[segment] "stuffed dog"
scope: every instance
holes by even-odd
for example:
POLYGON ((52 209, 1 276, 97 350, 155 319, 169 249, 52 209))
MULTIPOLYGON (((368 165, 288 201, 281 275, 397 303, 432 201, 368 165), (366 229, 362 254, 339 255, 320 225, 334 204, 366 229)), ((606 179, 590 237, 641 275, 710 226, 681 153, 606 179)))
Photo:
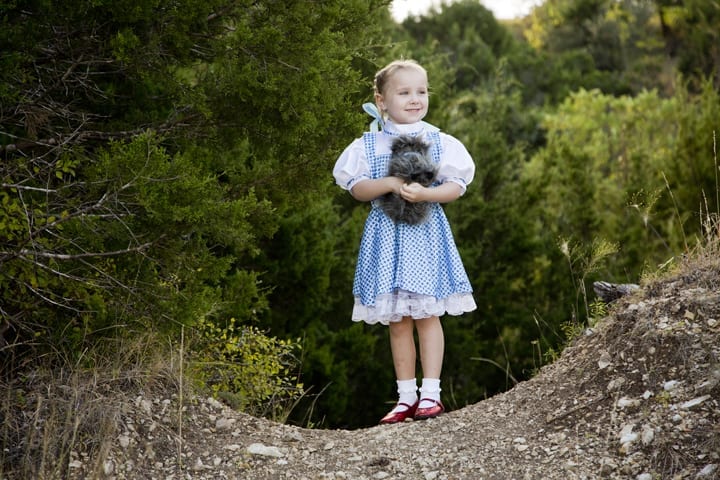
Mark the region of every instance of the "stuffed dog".
MULTIPOLYGON (((430 144, 425 142, 422 137, 402 135, 393 141, 391 148, 391 157, 388 168, 388 176, 394 176, 402 178, 406 184, 415 183, 428 187, 435 181, 437 174, 437 166, 432 161, 429 155, 430 144)), ((424 222, 430 210, 430 204, 426 202, 419 202, 413 203, 405 200, 397 194, 391 192, 380 198, 380 205, 384 212, 396 223, 418 224, 424 222)))

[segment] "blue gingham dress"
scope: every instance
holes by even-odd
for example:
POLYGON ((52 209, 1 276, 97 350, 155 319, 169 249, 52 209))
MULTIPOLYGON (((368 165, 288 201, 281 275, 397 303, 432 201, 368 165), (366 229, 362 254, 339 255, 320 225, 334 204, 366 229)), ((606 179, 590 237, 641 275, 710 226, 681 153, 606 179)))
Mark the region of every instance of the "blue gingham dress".
MULTIPOLYGON (((417 319, 446 314, 457 315, 476 309, 470 283, 457 249, 451 229, 442 207, 439 203, 432 203, 428 219, 421 224, 413 225, 402 223, 396 224, 382 211, 377 201, 373 201, 371 210, 366 221, 358 255, 353 290, 355 301, 352 320, 374 324, 400 321, 405 315, 417 319)), ((370 166, 370 179, 383 178, 387 173, 390 154, 377 154, 376 149, 377 133, 364 133, 363 138, 365 154, 370 166)), ((431 143, 430 155, 435 163, 439 163, 443 153, 438 130, 425 133, 425 140, 431 143)))

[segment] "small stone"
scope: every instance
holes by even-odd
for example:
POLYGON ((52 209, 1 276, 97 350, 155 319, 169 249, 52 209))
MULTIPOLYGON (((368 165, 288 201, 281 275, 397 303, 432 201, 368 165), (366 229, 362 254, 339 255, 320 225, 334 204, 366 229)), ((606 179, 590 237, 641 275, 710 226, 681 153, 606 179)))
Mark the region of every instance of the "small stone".
POLYGON ((603 457, 601 460, 600 474, 606 475, 616 470, 617 469, 617 465, 614 460, 608 457, 603 457))
POLYGON ((231 428, 235 422, 237 420, 230 418, 221 418, 216 421, 215 426, 216 430, 226 430, 231 428))
POLYGON ((283 437, 283 441, 288 442, 299 442, 303 441, 303 437, 301 433, 299 431, 295 430, 291 430, 291 431, 285 433, 283 437))
POLYGON ((643 473, 638 475, 637 474, 636 480, 653 480, 653 478, 652 474, 648 473, 643 473))
POLYGON ((612 364, 612 360, 611 356, 607 351, 603 351, 598 361, 598 365, 601 370, 606 368, 612 364))
POLYGON ((669 380, 671 381, 666 381, 663 385, 663 389, 666 391, 671 391, 675 389, 678 385, 680 382, 676 380, 669 380))
POLYGON ((621 408, 631 407, 639 405, 639 400, 626 397, 623 397, 619 399, 618 398, 617 405, 620 409, 621 408))
POLYGON ((120 445, 122 448, 126 448, 128 447, 130 442, 130 438, 126 435, 121 435, 118 440, 119 440, 120 445))
POLYGON ((624 445, 624 444, 628 444, 633 442, 637 440, 638 438, 638 434, 633 432, 631 432, 622 436, 620 440, 620 443, 624 445))
POLYGON ((618 390, 625 384, 626 380, 624 377, 619 377, 609 382, 607 389, 610 392, 618 390))
POLYGON ((696 406, 701 404, 705 401, 712 397, 709 395, 703 395, 705 396, 698 397, 683 403, 680 406, 681 409, 690 409, 696 406))
POLYGON ((646 446, 653 442, 654 436, 654 430, 650 427, 646 425, 643 428, 641 436, 641 440, 643 444, 644 445, 646 446))
POLYGON ((696 478, 715 478, 710 476, 714 475, 718 468, 718 464, 707 464, 696 476, 696 478))
POLYGON ((282 453, 277 447, 271 446, 266 446, 260 443, 253 443, 247 447, 247 452, 254 455, 267 456, 278 458, 284 457, 282 453))
POLYGON ((638 437, 637 433, 632 433, 635 426, 634 424, 625 424, 619 433, 620 444, 624 444, 629 443, 636 440, 638 437))

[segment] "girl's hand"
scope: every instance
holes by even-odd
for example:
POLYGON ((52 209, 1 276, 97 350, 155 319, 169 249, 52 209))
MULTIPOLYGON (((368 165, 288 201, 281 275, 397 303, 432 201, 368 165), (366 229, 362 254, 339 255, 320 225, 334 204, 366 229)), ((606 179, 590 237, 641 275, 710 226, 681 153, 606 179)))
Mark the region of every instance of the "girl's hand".
POLYGON ((398 195, 402 195, 402 189, 405 185, 404 180, 399 177, 389 176, 384 178, 388 183, 389 188, 391 189, 390 191, 398 195))
POLYGON ((423 186, 418 183, 412 183, 408 184, 402 184, 400 190, 399 194, 403 199, 412 203, 415 203, 427 200, 427 196, 428 188, 423 186))
POLYGON ((388 176, 377 179, 366 179, 359 182, 352 188, 351 192, 354 198, 360 201, 370 201, 391 192, 396 194, 401 195, 401 189, 405 182, 399 177, 388 176))

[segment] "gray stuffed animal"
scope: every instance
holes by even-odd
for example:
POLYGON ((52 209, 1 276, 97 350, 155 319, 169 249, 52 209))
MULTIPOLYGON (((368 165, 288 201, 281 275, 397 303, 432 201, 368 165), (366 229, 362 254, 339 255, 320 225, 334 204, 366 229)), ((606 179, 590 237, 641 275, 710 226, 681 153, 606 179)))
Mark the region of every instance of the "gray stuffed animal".
MULTIPOLYGON (((428 187, 435 181, 437 174, 437 166, 432 161, 429 155, 430 144, 425 142, 421 136, 412 136, 402 135, 393 141, 391 148, 392 153, 388 168, 388 176, 394 176, 402 178, 406 184, 415 183, 428 187)), ((409 202, 393 192, 380 197, 380 205, 384 212, 396 223, 418 224, 424 222, 430 210, 430 202, 409 202)))

